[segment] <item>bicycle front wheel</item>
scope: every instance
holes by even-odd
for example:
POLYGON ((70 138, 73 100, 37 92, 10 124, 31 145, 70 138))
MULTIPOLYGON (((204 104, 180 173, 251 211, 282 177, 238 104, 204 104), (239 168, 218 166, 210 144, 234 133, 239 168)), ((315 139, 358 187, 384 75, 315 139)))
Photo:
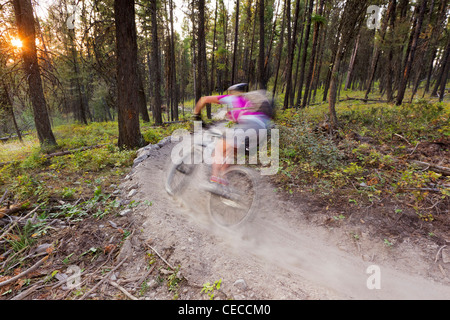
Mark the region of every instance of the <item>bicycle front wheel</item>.
POLYGON ((230 228, 236 228, 251 220, 254 214, 257 200, 257 187, 256 180, 253 173, 248 168, 233 166, 226 170, 223 177, 230 183, 224 188, 224 193, 219 195, 211 192, 209 204, 209 212, 213 221, 221 227, 230 228))
POLYGON ((178 195, 182 193, 185 189, 189 183, 198 166, 194 161, 195 155, 198 151, 193 148, 191 153, 185 156, 179 164, 173 164, 169 169, 166 180, 165 187, 166 191, 172 196, 178 195))

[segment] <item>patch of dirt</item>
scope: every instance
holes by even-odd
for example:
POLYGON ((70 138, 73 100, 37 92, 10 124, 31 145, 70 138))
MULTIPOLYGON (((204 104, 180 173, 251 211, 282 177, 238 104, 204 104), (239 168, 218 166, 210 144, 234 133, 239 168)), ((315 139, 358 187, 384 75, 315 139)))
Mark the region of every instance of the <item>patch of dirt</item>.
POLYGON ((417 147, 410 147, 408 150, 412 153, 411 158, 417 160, 426 161, 430 159, 437 160, 436 164, 443 166, 450 166, 450 138, 442 138, 434 141, 424 142, 417 143, 417 147))
POLYGON ((418 243, 425 240, 440 246, 450 243, 450 236, 448 232, 450 229, 450 219, 445 213, 440 215, 435 215, 433 221, 425 221, 420 219, 414 209, 410 207, 401 207, 399 202, 390 198, 386 198, 375 204, 363 206, 358 206, 343 200, 336 197, 332 204, 328 203, 319 197, 306 193, 296 193, 292 195, 283 194, 282 198, 286 201, 306 205, 304 217, 305 221, 320 225, 334 227, 338 226, 347 228, 356 227, 364 228, 371 232, 371 237, 381 240, 388 239, 393 239, 397 242, 409 241, 412 237, 418 243))
MULTIPOLYGON (((396 220, 383 219, 383 207, 350 212, 351 207, 343 207, 339 210, 317 202, 317 198, 301 194, 295 197, 287 198, 278 193, 268 177, 262 177, 259 186, 262 195, 255 220, 241 229, 232 231, 219 228, 210 221, 207 209, 207 194, 201 190, 199 181, 192 182, 187 192, 177 199, 170 197, 164 189, 165 172, 170 162, 171 145, 153 151, 147 159, 135 167, 120 187, 125 190, 132 185, 137 185, 138 192, 132 197, 137 202, 152 201, 152 206, 139 206, 133 209, 133 214, 129 216, 135 227, 128 253, 134 259, 121 274, 124 279, 137 277, 147 270, 149 253, 159 257, 160 268, 179 267, 178 277, 182 280, 175 289, 169 290, 167 285, 157 285, 142 295, 148 299, 170 299, 176 296, 180 299, 209 299, 207 295, 200 292, 204 285, 222 279, 222 285, 217 298, 248 299, 448 299, 450 295, 450 265, 442 260, 442 248, 448 243, 447 234, 442 234, 438 244, 424 235, 428 232, 426 224, 405 213, 396 220), (381 289, 371 289, 367 286, 372 265, 378 266, 380 271, 381 289), (345 213, 348 219, 340 219, 341 212, 345 213)), ((169 283, 167 272, 157 272, 149 275, 149 282, 169 283)))

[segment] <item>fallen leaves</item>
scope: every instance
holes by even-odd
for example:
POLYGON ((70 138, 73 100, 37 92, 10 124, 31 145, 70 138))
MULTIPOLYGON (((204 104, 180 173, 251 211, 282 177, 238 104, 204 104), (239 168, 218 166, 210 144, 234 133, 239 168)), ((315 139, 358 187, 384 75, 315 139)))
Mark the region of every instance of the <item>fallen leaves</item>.
POLYGON ((113 244, 109 244, 105 246, 104 251, 107 254, 111 253, 117 246, 113 244))

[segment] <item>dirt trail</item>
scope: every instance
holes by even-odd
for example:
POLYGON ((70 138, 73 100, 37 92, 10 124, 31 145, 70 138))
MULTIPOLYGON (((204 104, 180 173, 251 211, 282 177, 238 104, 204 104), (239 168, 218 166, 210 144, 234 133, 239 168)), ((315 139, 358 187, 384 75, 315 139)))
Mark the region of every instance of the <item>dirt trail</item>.
MULTIPOLYGON (((439 269, 434 260, 439 247, 430 246, 425 251, 408 241, 389 247, 378 239, 373 239, 363 230, 343 226, 331 228, 318 225, 305 219, 306 205, 283 200, 266 179, 260 181, 262 196, 256 219, 242 230, 231 232, 216 227, 208 218, 205 196, 197 187, 199 183, 193 183, 189 192, 176 201, 168 195, 164 189, 165 171, 170 162, 170 152, 174 144, 169 143, 161 148, 153 150, 148 158, 135 167, 120 187, 126 195, 133 187, 138 191, 131 198, 140 204, 146 200, 153 202, 151 206, 141 204, 134 209, 130 217, 138 227, 122 251, 132 256, 132 263, 128 264, 125 272, 129 277, 141 275, 146 262, 142 251, 149 248, 144 244, 149 244, 173 266, 180 265, 181 274, 189 281, 180 291, 179 299, 201 299, 208 298, 199 292, 204 283, 222 279, 222 292, 227 296, 215 295, 219 298, 248 299, 450 299, 450 280, 443 274, 450 274, 450 266, 440 261, 439 269), (367 282, 371 275, 366 269, 373 264, 380 268, 380 289, 368 289, 367 282), (358 237, 351 236, 357 233, 358 237)), ((171 299, 171 293, 156 286, 146 297, 152 299, 171 299)))

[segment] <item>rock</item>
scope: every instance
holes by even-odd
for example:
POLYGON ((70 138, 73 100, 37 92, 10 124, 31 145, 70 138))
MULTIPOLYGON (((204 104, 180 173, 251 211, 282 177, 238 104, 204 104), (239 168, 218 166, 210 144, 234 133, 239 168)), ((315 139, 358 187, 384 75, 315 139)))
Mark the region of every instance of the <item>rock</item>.
POLYGON ((132 189, 128 194, 129 199, 130 198, 137 194, 137 190, 136 189, 132 189))
POLYGON ((149 154, 146 153, 142 155, 137 158, 133 161, 133 166, 135 166, 142 162, 146 159, 148 158, 149 154))
POLYGON ((119 200, 119 205, 122 206, 126 206, 131 203, 131 201, 127 199, 123 199, 119 200))
POLYGON ((68 277, 68 275, 63 273, 58 272, 55 274, 55 278, 59 281, 66 281, 66 280, 68 277))
POLYGON ((166 137, 161 140, 156 144, 161 148, 171 142, 171 137, 169 136, 167 137, 166 137))
POLYGON ((151 280, 147 283, 147 284, 150 289, 154 289, 158 287, 159 285, 157 281, 153 279, 151 280))
POLYGON ((130 190, 137 189, 139 186, 139 184, 136 183, 131 185, 127 188, 127 191, 132 191, 130 190))
POLYGON ((248 290, 247 289, 248 287, 245 281, 246 280, 240 279, 239 279, 235 281, 233 285, 234 286, 241 290, 242 291, 248 290))
POLYGON ((369 255, 365 254, 363 254, 362 257, 363 261, 371 261, 371 257, 369 255))
MULTIPOLYGON (((117 228, 117 224, 114 222, 109 220, 108 222, 113 228, 117 228)), ((132 209, 127 209, 130 210, 132 209)))
POLYGON ((126 210, 122 210, 119 214, 122 216, 128 215, 128 214, 132 212, 132 209, 124 209, 126 210))
MULTIPOLYGON (((131 256, 133 251, 132 244, 130 238, 127 238, 123 244, 119 254, 117 258, 119 262, 120 261, 122 260, 126 257, 131 256)), ((127 263, 124 263, 124 267, 126 264, 127 263)))
POLYGON ((168 270, 161 268, 160 271, 160 273, 165 275, 169 275, 173 273, 173 272, 174 271, 168 270))
POLYGON ((45 252, 46 250, 52 246, 53 245, 49 243, 46 243, 39 245, 34 251, 35 254, 39 254, 45 252))
POLYGON ((138 158, 148 154, 148 150, 149 151, 147 146, 145 147, 144 147, 140 149, 136 152, 136 157, 138 158))

